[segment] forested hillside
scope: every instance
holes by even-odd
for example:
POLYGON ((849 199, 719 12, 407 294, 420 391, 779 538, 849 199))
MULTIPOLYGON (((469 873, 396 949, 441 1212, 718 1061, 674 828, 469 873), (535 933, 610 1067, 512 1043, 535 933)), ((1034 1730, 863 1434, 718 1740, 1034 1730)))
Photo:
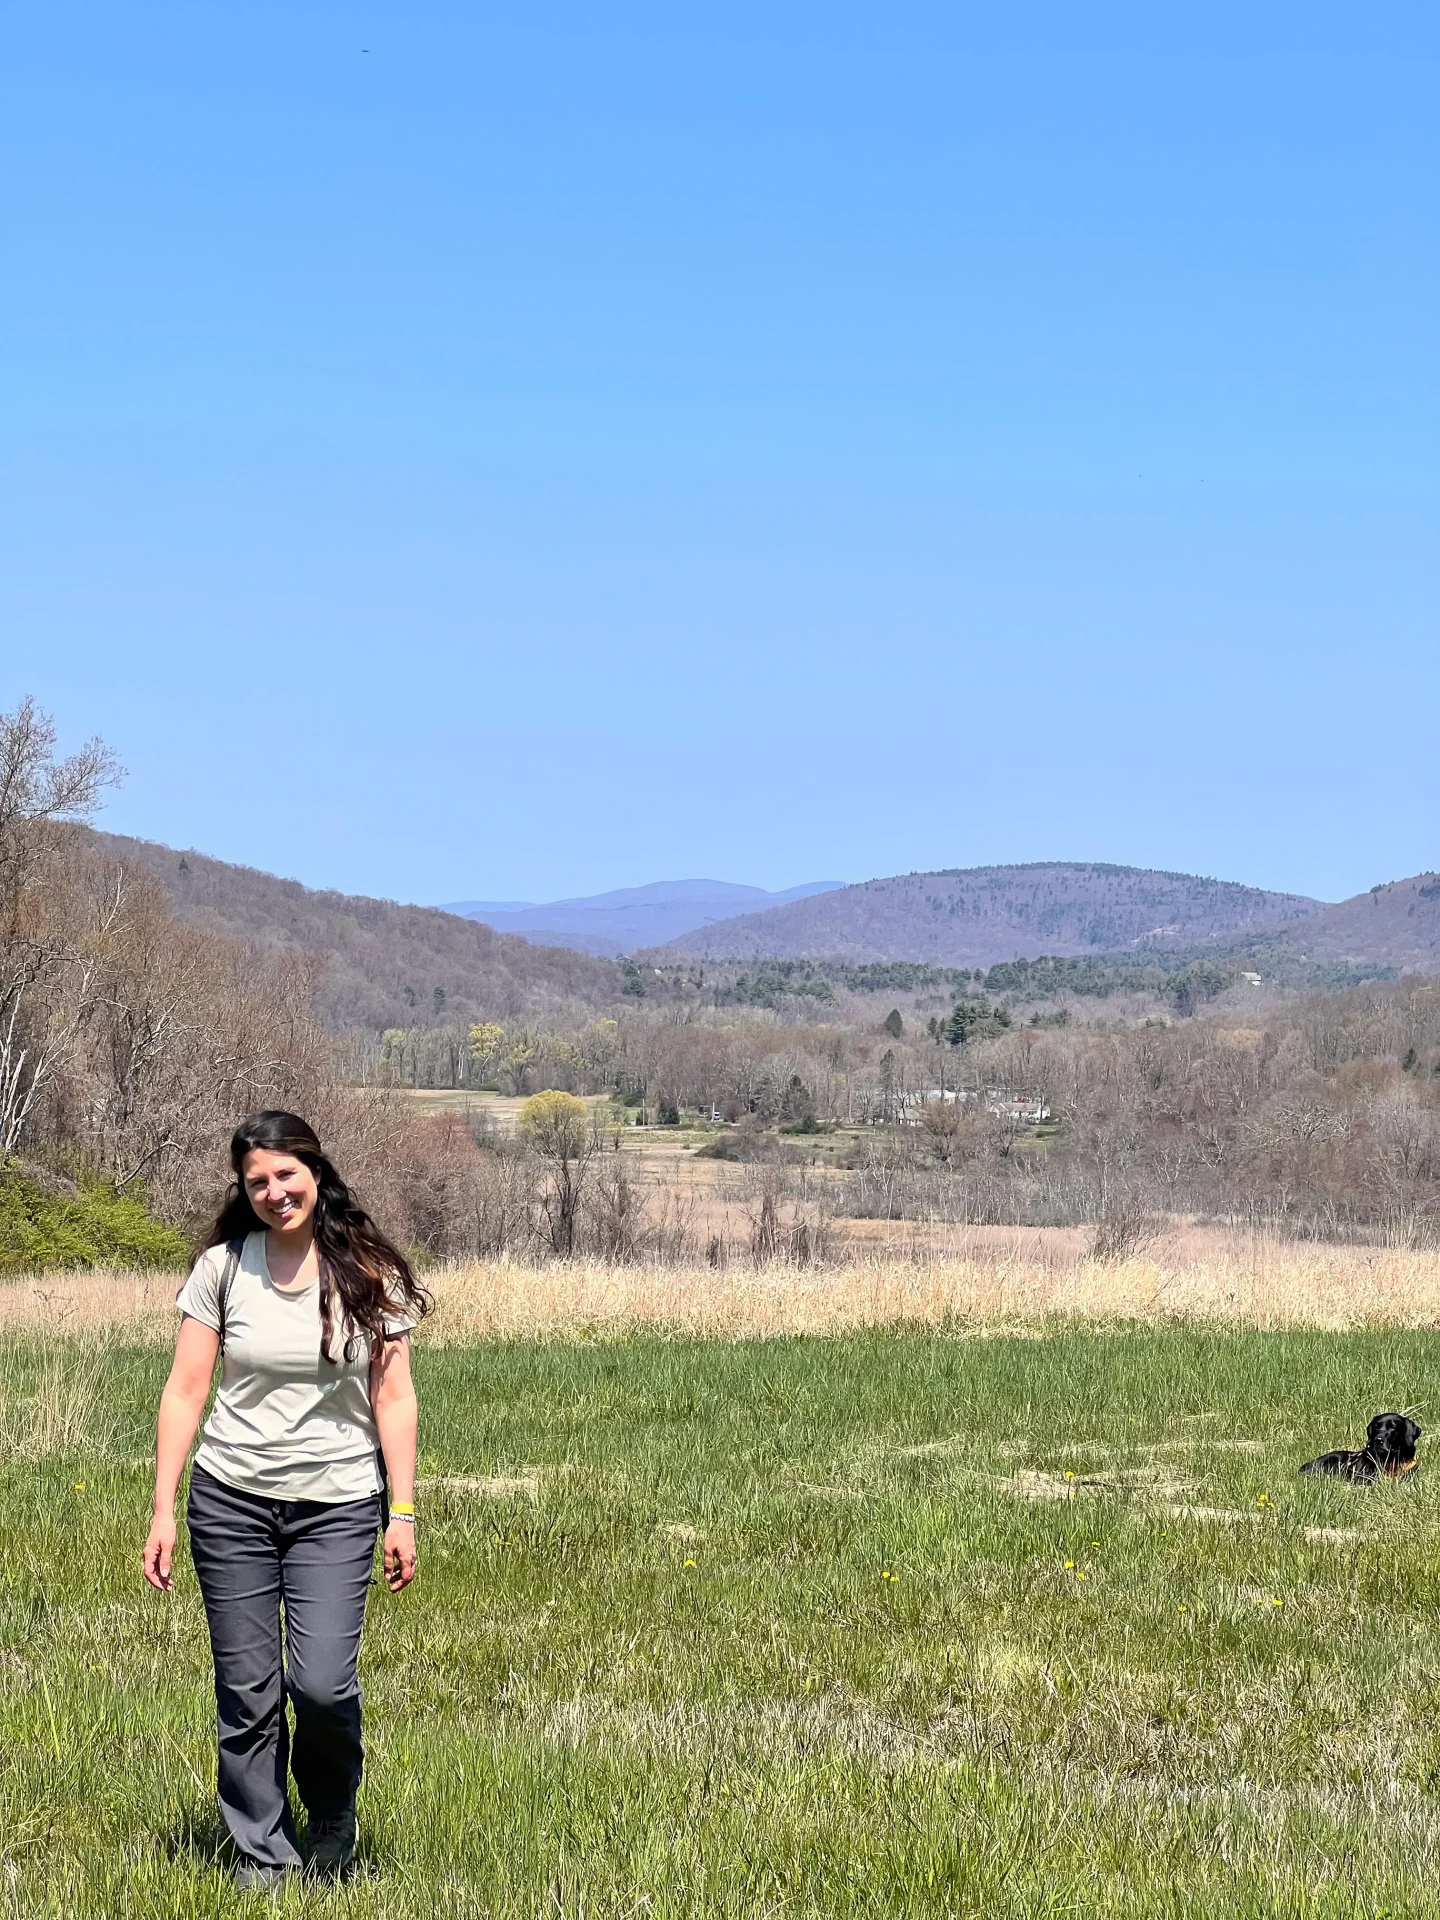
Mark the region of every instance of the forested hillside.
POLYGON ((671 943, 667 951, 705 960, 838 958, 853 963, 907 960, 945 966, 985 967, 1020 957, 1080 955, 1134 949, 1230 945, 1260 931, 1304 921, 1323 910, 1321 901, 1190 875, 1094 863, 1054 862, 913 874, 880 879, 714 924, 671 943))
POLYGON ((74 827, 106 855, 134 863, 159 880, 177 917, 189 925, 275 953, 298 950, 324 955, 327 964, 315 983, 315 1004, 329 1026, 337 1032, 540 1016, 553 1011, 603 1007, 618 999, 624 980, 612 963, 571 950, 545 947, 439 910, 318 890, 253 869, 135 839, 74 827))
POLYGON ((1380 885, 1266 938, 1255 950, 1257 964, 1282 971, 1290 960, 1331 968, 1383 967, 1410 972, 1435 972, 1440 966, 1440 874, 1430 872, 1380 885))

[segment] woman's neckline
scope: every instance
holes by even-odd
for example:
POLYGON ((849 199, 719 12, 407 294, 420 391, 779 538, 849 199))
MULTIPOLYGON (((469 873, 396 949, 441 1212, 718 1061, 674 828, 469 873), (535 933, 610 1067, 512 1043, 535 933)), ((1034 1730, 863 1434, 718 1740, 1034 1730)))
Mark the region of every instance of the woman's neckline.
POLYGON ((318 1283, 318 1276, 310 1278, 301 1284, 282 1285, 275 1279, 271 1270, 268 1255, 268 1233, 261 1231, 261 1254, 266 1279, 272 1290, 282 1298, 300 1298, 315 1288, 318 1283))

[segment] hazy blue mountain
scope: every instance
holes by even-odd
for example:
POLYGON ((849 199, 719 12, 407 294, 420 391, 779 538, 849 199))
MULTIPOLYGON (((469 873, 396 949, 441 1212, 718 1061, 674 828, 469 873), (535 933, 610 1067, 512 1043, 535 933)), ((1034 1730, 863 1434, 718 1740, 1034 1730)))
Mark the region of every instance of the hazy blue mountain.
POLYGON ((504 913, 524 910, 533 907, 536 903, 528 901, 513 901, 472 901, 434 909, 456 913, 461 917, 476 918, 493 913, 504 913))
POLYGON ((657 882, 596 895, 540 904, 467 901, 447 903, 440 910, 481 922, 500 932, 519 934, 539 944, 568 947, 600 956, 610 956, 667 943, 723 919, 758 912, 842 887, 843 882, 814 882, 777 892, 741 884, 702 879, 657 882))

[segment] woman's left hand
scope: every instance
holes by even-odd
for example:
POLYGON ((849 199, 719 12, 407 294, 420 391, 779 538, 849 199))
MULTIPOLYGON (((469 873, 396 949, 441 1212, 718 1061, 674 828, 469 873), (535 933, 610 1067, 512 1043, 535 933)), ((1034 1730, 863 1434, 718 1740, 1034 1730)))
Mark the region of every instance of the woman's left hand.
POLYGON ((393 1518, 385 1532, 382 1551, 382 1562, 386 1581, 392 1592, 400 1592, 414 1580, 416 1569, 415 1525, 393 1518))

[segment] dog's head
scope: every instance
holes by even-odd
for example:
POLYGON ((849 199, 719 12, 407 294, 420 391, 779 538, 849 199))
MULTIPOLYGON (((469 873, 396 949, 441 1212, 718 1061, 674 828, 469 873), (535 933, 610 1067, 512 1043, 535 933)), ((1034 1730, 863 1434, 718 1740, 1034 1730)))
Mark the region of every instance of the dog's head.
POLYGON ((1386 1474, 1396 1476, 1412 1469, 1416 1463, 1417 1446, 1422 1430, 1417 1421, 1398 1413, 1383 1413, 1372 1419, 1367 1429, 1366 1450, 1386 1474))

